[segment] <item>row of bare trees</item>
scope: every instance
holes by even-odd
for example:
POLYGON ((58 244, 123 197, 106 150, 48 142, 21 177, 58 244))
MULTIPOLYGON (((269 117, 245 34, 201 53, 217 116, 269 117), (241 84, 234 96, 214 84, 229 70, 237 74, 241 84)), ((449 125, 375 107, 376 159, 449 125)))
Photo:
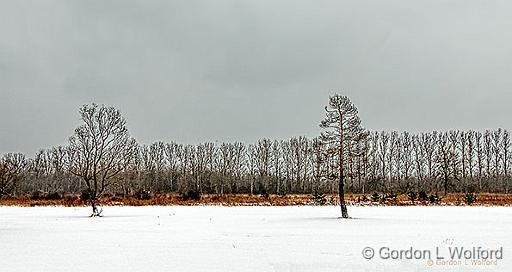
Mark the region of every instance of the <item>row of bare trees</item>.
MULTIPOLYGON (((110 162, 121 166, 106 175, 117 174, 111 190, 117 193, 133 193, 140 191, 159 193, 180 192, 192 190, 207 193, 246 193, 265 194, 310 193, 315 191, 338 192, 336 179, 339 175, 335 171, 337 160, 330 152, 328 146, 318 139, 299 137, 287 140, 275 141, 263 139, 253 144, 233 143, 186 145, 160 142, 139 146, 132 142, 127 143, 134 146, 133 159, 124 162, 122 157, 110 162)), ((435 132, 414 134, 406 132, 369 132, 357 145, 357 151, 345 156, 344 173, 346 180, 345 188, 348 192, 365 193, 376 191, 385 192, 432 191, 439 192, 510 192, 512 155, 510 132, 499 129, 485 132, 465 131, 435 132)), ((83 190, 86 182, 94 182, 91 177, 88 181, 77 179, 73 172, 81 171, 87 174, 88 168, 87 158, 74 156, 69 147, 56 147, 46 150, 41 150, 32 158, 28 159, 22 154, 6 154, 0 161, 0 194, 17 193, 29 193, 34 191, 78 193, 83 190)))
POLYGON ((370 133, 363 145, 364 151, 363 155, 355 158, 350 167, 351 171, 349 186, 350 190, 361 191, 370 190, 403 192, 409 190, 442 191, 446 193, 450 191, 459 192, 475 191, 480 192, 501 192, 508 193, 510 189, 511 143, 509 131, 500 129, 492 131, 488 130, 484 132, 470 131, 457 131, 411 134, 407 132, 379 132, 370 133))
MULTIPOLYGON (((185 145, 172 142, 168 143, 158 142, 148 145, 136 145, 133 155, 128 163, 119 168, 120 172, 113 183, 112 192, 129 194, 141 191, 159 193, 194 191, 205 193, 231 193, 278 194, 311 192, 317 190, 331 191, 335 189, 334 185, 326 186, 327 182, 319 179, 324 166, 319 158, 323 152, 321 143, 317 140, 311 140, 303 137, 279 141, 263 139, 254 144, 247 145, 240 142, 230 143, 204 143, 196 145, 185 145)), ((21 154, 8 154, 0 161, 14 165, 12 157, 16 157, 16 174, 19 183, 11 188, 11 193, 29 193, 34 191, 79 193, 83 190, 86 182, 76 177, 77 171, 82 171, 86 176, 88 169, 94 169, 85 158, 78 158, 70 147, 56 147, 40 151, 32 158, 26 158, 21 154)))
POLYGON ((236 143, 204 143, 196 145, 157 142, 149 145, 140 145, 129 135, 125 120, 118 109, 94 104, 81 107, 79 112, 83 122, 69 139, 69 145, 40 151, 32 158, 27 158, 22 154, 9 153, 0 158, 0 195, 41 192, 82 193, 92 205, 94 217, 101 213, 96 207, 97 198, 105 193, 156 193, 185 192, 222 194, 227 193, 274 194, 305 193, 339 193, 342 217, 348 217, 344 197, 345 192, 358 193, 381 192, 391 193, 426 192, 497 192, 510 193, 512 155, 510 133, 505 130, 432 132, 413 134, 406 132, 369 132, 362 127, 357 108, 347 97, 335 94, 331 96, 320 126, 323 130, 319 138, 311 139, 300 137, 280 141, 263 139, 253 144, 236 143))

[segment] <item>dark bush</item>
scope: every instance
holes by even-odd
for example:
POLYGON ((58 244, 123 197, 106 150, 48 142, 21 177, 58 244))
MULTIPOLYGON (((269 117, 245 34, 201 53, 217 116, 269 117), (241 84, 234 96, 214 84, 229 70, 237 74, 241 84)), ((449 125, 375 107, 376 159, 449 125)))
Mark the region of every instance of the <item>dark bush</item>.
POLYGON ((417 198, 417 193, 413 191, 409 191, 411 192, 408 192, 408 199, 411 201, 415 201, 417 198))
POLYGON ((81 192, 80 198, 82 201, 86 201, 90 200, 91 195, 89 190, 85 190, 81 192))
POLYGON ((418 195, 418 199, 421 201, 425 201, 429 199, 429 198, 426 192, 424 191, 420 191, 418 195))
POLYGON ((180 195, 180 199, 183 201, 196 200, 200 200, 201 198, 201 193, 197 191, 193 190, 192 190, 187 191, 187 192, 180 195))
POLYGON ((373 202, 377 202, 380 201, 381 198, 380 195, 376 192, 372 194, 371 198, 373 202))
POLYGON ((383 198, 385 200, 389 201, 393 201, 397 200, 398 195, 394 193, 388 193, 390 194, 386 194, 383 198))
POLYGON ((440 201, 440 197, 437 194, 433 195, 435 194, 431 194, 428 198, 429 202, 432 203, 438 203, 440 201))
POLYGON ((50 192, 52 193, 48 193, 45 197, 46 200, 60 200, 62 199, 62 195, 57 192, 50 192))
POLYGON ((466 193, 463 200, 464 200, 465 203, 469 205, 473 204, 476 200, 476 197, 474 193, 466 193))
POLYGON ((40 200, 44 198, 44 196, 43 192, 39 191, 34 191, 33 193, 32 191, 31 198, 33 200, 40 200))
POLYGON ((325 194, 317 192, 314 192, 311 197, 314 202, 318 205, 325 205, 327 203, 326 196, 325 194))
POLYGON ((260 197, 267 198, 269 198, 269 193, 264 189, 262 189, 260 193, 260 197))
POLYGON ((151 198, 150 192, 146 191, 140 191, 135 194, 135 198, 141 200, 150 200, 151 198))

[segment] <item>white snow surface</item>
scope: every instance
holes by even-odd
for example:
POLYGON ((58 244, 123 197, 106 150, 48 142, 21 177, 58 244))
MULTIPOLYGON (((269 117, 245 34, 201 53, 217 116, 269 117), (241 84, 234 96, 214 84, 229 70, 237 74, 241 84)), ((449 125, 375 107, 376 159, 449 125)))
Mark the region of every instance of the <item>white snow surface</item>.
POLYGON ((191 206, 104 207, 103 218, 89 218, 90 208, 46 207, 4 207, 0 208, 0 271, 253 271, 512 271, 512 207, 349 207, 350 219, 338 219, 339 208, 333 206, 247 207, 191 206), (484 249, 498 249, 503 246, 503 256, 496 264, 451 266, 436 264, 429 266, 427 260, 389 260, 381 259, 378 251, 384 247, 399 250, 415 249, 435 251, 437 246, 444 255, 448 255, 449 246, 480 247, 484 249), (374 247, 375 257, 370 260, 363 258, 362 253, 365 247, 374 247))

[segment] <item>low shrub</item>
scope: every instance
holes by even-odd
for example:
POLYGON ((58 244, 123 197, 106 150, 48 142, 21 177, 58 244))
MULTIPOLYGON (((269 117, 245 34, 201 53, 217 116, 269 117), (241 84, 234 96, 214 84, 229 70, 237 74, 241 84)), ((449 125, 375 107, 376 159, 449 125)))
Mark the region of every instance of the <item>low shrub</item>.
POLYGON ((314 192, 311 197, 315 204, 320 205, 325 205, 327 203, 326 196, 324 193, 314 192))
POLYGON ((408 199, 411 201, 415 201, 417 198, 417 193, 413 191, 409 191, 411 192, 408 192, 408 199))
POLYGON ((40 191, 36 191, 32 192, 32 193, 30 197, 33 200, 40 200, 44 198, 44 193, 40 191))
POLYGON ((111 197, 110 196, 109 200, 112 201, 116 202, 123 201, 124 197, 125 196, 121 196, 115 195, 111 197))
POLYGON ((82 191, 80 195, 80 199, 85 202, 86 201, 90 200, 91 195, 89 190, 85 190, 83 191, 82 191))
POLYGON ((48 193, 45 197, 45 200, 60 200, 62 199, 62 195, 57 192, 50 192, 52 193, 48 193))
POLYGON ((180 200, 184 201, 195 200, 200 200, 201 198, 201 193, 198 191, 192 190, 190 190, 180 195, 180 200))
POLYGON ((79 198, 79 197, 75 195, 64 195, 63 198, 63 200, 69 202, 73 202, 80 199, 79 198))
POLYGON ((433 195, 435 194, 431 194, 428 198, 428 201, 433 204, 438 203, 441 199, 437 194, 433 195))
POLYGON ((265 189, 263 189, 260 194, 260 198, 261 197, 266 199, 269 198, 270 195, 269 194, 265 189))
POLYGON ((369 201, 369 198, 365 195, 360 196, 362 197, 358 197, 358 202, 365 202, 369 201))
POLYGON ((383 196, 383 200, 388 201, 396 201, 398 196, 398 195, 394 193, 390 193, 388 194, 387 194, 383 196))
POLYGON ((418 199, 421 201, 427 201, 429 198, 426 192, 424 191, 420 191, 418 195, 418 199))
POLYGON ((466 193, 464 196, 463 200, 466 204, 470 205, 474 203, 476 201, 476 197, 474 193, 466 193))
POLYGON ((377 202, 380 201, 381 197, 380 196, 377 192, 374 192, 371 197, 371 198, 373 202, 377 202))
POLYGON ((150 192, 146 191, 140 191, 135 194, 135 198, 141 200, 150 200, 151 198, 150 192))

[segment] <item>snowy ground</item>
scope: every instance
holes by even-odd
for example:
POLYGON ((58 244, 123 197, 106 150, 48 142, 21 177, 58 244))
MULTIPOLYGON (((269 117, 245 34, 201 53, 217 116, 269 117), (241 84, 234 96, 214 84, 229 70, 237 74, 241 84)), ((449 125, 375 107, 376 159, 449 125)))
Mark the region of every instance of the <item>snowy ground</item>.
MULTIPOLYGON (((85 208, 39 207, 32 208, 10 207, 0 207, 0 271, 236 271, 506 271, 512 269, 512 207, 348 207, 354 219, 346 220, 337 219, 338 207, 181 207, 171 206, 167 207, 104 207, 104 218, 89 218, 90 209, 85 208), (381 248, 404 250, 412 248, 432 252, 434 259, 437 246, 441 255, 449 258, 449 246, 481 247, 485 249, 498 249, 503 246, 503 257, 495 263, 485 265, 457 264, 456 268, 423 259, 419 260, 386 260, 381 258, 381 248), (375 256, 368 261, 362 255, 364 247, 373 247, 375 256)), ((366 250, 367 257, 371 256, 371 250, 366 250)))

